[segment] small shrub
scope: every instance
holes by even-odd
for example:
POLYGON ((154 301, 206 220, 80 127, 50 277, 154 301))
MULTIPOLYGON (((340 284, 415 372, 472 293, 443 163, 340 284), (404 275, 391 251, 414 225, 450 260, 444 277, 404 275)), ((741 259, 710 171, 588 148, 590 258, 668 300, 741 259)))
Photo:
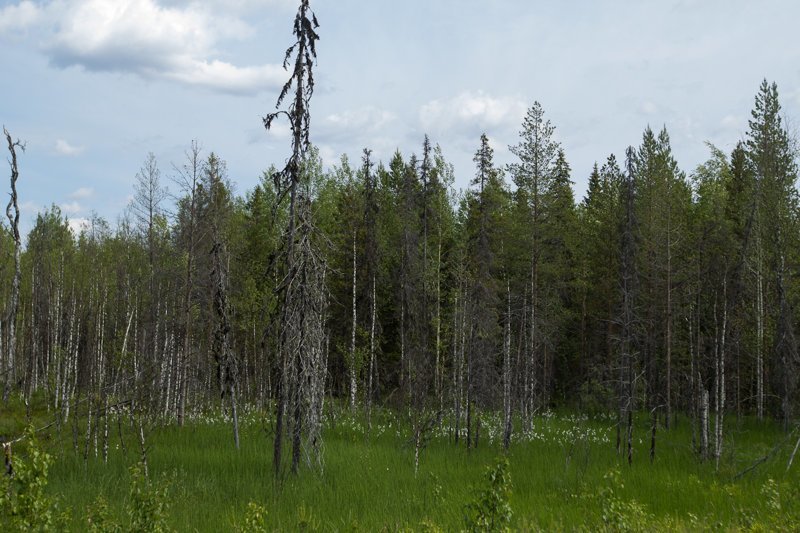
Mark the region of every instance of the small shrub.
POLYGON ((419 524, 417 530, 421 533, 442 533, 445 531, 440 526, 430 519, 423 519, 419 524))
POLYGON ((266 522, 267 512, 266 508, 254 502, 249 502, 247 508, 243 526, 238 527, 237 530, 241 533, 268 533, 266 522))
POLYGON ((623 500, 616 493, 615 488, 624 488, 619 470, 612 470, 605 475, 606 486, 601 489, 599 494, 602 522, 606 531, 620 532, 639 531, 646 530, 652 524, 653 518, 647 511, 645 506, 635 500, 623 500))
POLYGON ((302 503, 298 509, 297 526, 297 531, 320 531, 320 526, 319 522, 310 510, 302 503))
POLYGON ((130 533, 159 533, 171 531, 166 522, 166 518, 168 507, 168 490, 165 483, 153 483, 143 473, 138 463, 130 469, 131 475, 131 483, 128 506, 128 513, 130 520, 130 533))
POLYGON ((39 448, 34 429, 30 426, 26 432, 26 440, 28 444, 27 457, 18 456, 13 459, 13 475, 9 476, 4 471, 0 474, 0 520, 3 524, 4 531, 53 531, 62 529, 67 520, 66 514, 59 514, 57 502, 46 494, 48 471, 53 462, 51 456, 39 448))
POLYGON ((89 533, 120 533, 124 530, 119 524, 114 521, 109 510, 107 502, 103 495, 99 495, 91 506, 87 509, 87 524, 89 533))
POLYGON ((468 531, 481 532, 509 531, 512 517, 512 510, 509 502, 512 489, 508 459, 504 456, 497 460, 496 464, 487 469, 486 478, 489 485, 477 493, 475 499, 467 506, 466 527, 468 531))

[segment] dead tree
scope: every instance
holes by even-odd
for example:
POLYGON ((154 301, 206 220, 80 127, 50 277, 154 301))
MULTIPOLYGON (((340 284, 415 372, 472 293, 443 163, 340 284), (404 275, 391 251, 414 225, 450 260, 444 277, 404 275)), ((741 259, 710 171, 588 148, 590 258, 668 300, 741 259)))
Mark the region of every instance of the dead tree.
POLYGON ((634 397, 634 359, 636 343, 635 324, 635 304, 636 275, 635 256, 636 251, 635 232, 636 224, 634 208, 635 193, 633 164, 634 152, 632 148, 627 149, 627 173, 624 190, 625 214, 623 225, 621 249, 621 282, 622 302, 621 315, 619 320, 620 326, 619 351, 620 355, 619 368, 619 409, 617 425, 617 451, 621 454, 621 441, 622 425, 626 425, 625 437, 628 463, 632 464, 632 445, 634 397))
POLYGON ((198 199, 198 191, 204 166, 200 157, 200 148, 198 142, 193 140, 191 146, 186 153, 186 162, 182 168, 175 168, 176 174, 174 180, 185 195, 184 202, 185 227, 186 227, 184 238, 186 250, 186 259, 184 287, 182 307, 183 323, 182 334, 182 345, 178 373, 178 425, 183 426, 185 417, 186 399, 188 391, 188 377, 192 335, 192 293, 194 289, 194 272, 196 267, 194 257, 198 238, 197 231, 198 199))
MULTIPOLYGON (((285 52, 284 67, 287 71, 293 53, 295 58, 290 77, 281 90, 276 105, 276 110, 294 88, 294 93, 287 110, 278 110, 267 115, 262 121, 268 131, 276 119, 284 115, 290 123, 292 152, 284 168, 272 175, 278 192, 275 210, 288 194, 289 200, 288 218, 283 255, 285 274, 277 289, 282 293, 280 317, 279 352, 275 434, 273 450, 273 466, 276 477, 280 472, 285 413, 291 392, 299 393, 296 354, 295 329, 296 325, 291 322, 297 306, 297 293, 293 290, 303 269, 305 257, 297 254, 298 204, 303 204, 301 182, 303 178, 301 167, 309 147, 310 119, 309 107, 314 88, 312 68, 316 57, 316 42, 319 38, 315 30, 319 26, 316 17, 309 6, 309 0, 301 0, 292 30, 296 40, 285 52)), ((299 403, 295 401, 295 435, 293 439, 293 472, 297 469, 300 453, 301 412, 299 403)))
POLYGON ((216 325, 214 329, 214 351, 220 363, 221 373, 221 383, 230 403, 235 447, 239 450, 239 436, 237 395, 238 373, 237 363, 231 347, 231 324, 228 301, 228 265, 229 259, 220 224, 227 206, 222 198, 221 163, 212 153, 206 170, 209 180, 211 231, 211 280, 213 295, 213 305, 216 316, 216 325))
POLYGON ((21 272, 21 243, 19 229, 19 221, 20 215, 16 185, 19 175, 16 148, 21 149, 24 153, 25 145, 18 140, 14 141, 8 131, 4 126, 3 131, 7 141, 10 158, 9 162, 11 170, 10 185, 11 190, 9 202, 6 208, 6 214, 10 224, 10 230, 14 245, 14 273, 12 281, 10 306, 7 311, 6 318, 8 333, 7 349, 3 371, 5 378, 3 397, 5 403, 8 399, 15 369, 15 363, 17 343, 16 328, 16 320, 19 304, 19 299, 21 272))

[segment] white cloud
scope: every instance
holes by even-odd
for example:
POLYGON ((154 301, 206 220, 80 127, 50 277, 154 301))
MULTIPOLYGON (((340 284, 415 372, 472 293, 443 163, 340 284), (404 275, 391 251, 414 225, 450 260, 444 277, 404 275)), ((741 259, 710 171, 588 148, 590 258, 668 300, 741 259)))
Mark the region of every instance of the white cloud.
POLYGON ((481 91, 476 93, 462 92, 453 98, 445 100, 433 100, 422 106, 420 110, 420 120, 424 129, 428 131, 438 132, 463 129, 466 125, 470 137, 475 130, 493 130, 504 127, 517 126, 521 123, 526 111, 526 105, 521 99, 510 97, 493 97, 481 91))
POLYGON ((0 35, 17 31, 23 31, 36 23, 40 20, 42 13, 41 9, 31 1, 25 0, 16 5, 12 4, 0 9, 0 35))
POLYGON ((70 199, 77 200, 83 199, 91 197, 94 193, 94 189, 91 187, 81 187, 71 193, 69 196, 70 199))
POLYGON ((91 228, 91 221, 87 218, 68 218, 67 223, 70 229, 76 237, 82 233, 82 232, 87 231, 91 228))
POLYGON ((76 200, 71 202, 66 202, 59 205, 61 211, 67 214, 76 214, 82 212, 83 208, 76 200))
MULTIPOLYGON (((160 79, 232 94, 255 94, 264 90, 280 87, 287 77, 280 65, 260 65, 238 66, 215 57, 219 55, 216 47, 223 39, 242 39, 254 35, 254 29, 242 19, 231 15, 218 3, 184 2, 165 5, 155 0, 51 0, 39 7, 27 0, 0 10, 0 34, 6 24, 31 26, 37 24, 42 33, 43 49, 53 64, 62 68, 77 66, 89 71, 130 73, 149 80, 160 79)), ((250 9, 250 2, 236 1, 240 11, 250 9)))
POLYGON ((55 149, 58 154, 66 156, 74 156, 78 155, 84 151, 84 147, 78 146, 74 146, 62 139, 58 139, 55 145, 55 149))
POLYGON ((639 106, 639 110, 642 114, 649 115, 655 115, 659 110, 658 106, 654 102, 650 101, 643 101, 639 106))
POLYGON ((326 117, 326 126, 331 128, 340 129, 365 131, 378 131, 396 119, 396 115, 388 111, 378 109, 372 106, 368 106, 358 109, 345 111, 341 113, 332 114, 326 117))
POLYGON ((172 70, 163 73, 163 77, 191 85, 195 85, 233 94, 244 94, 255 93, 270 87, 277 87, 286 81, 287 73, 281 66, 270 65, 243 67, 237 67, 229 63, 216 60, 208 61, 187 58, 178 62, 172 70))
POLYGON ((720 125, 725 128, 736 129, 741 128, 746 122, 739 116, 731 114, 727 114, 720 122, 720 125))

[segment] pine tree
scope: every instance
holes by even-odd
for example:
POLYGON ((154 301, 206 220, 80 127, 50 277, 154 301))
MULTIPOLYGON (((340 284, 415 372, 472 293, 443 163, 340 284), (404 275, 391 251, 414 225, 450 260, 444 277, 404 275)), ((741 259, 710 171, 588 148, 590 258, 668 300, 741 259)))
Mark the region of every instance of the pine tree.
POLYGON ((762 296, 773 305, 765 304, 763 308, 771 310, 770 322, 774 324, 772 335, 772 385, 781 397, 780 412, 787 427, 791 418, 798 352, 793 326, 794 320, 789 286, 787 282, 787 257, 797 245, 796 240, 797 231, 795 214, 798 206, 797 192, 794 186, 797 176, 797 170, 787 131, 782 123, 777 85, 763 80, 755 99, 755 103, 746 142, 750 159, 756 176, 756 197, 759 203, 755 219, 756 255, 759 260, 756 268, 757 284, 766 284, 769 292, 762 296))
POLYGON ((544 116, 544 111, 539 103, 535 102, 524 118, 519 143, 508 148, 520 160, 508 167, 517 189, 515 195, 515 211, 516 225, 522 232, 519 238, 522 248, 521 253, 527 263, 527 269, 515 273, 518 289, 527 288, 528 298, 526 315, 527 319, 522 336, 526 339, 524 357, 523 413, 527 424, 531 423, 531 416, 536 407, 536 395, 539 394, 538 404, 544 407, 549 393, 543 372, 547 341, 545 330, 553 324, 548 314, 542 292, 543 281, 541 277, 542 252, 544 240, 543 225, 545 214, 545 197, 552 181, 553 166, 557 156, 559 146, 552 138, 555 128, 544 116))

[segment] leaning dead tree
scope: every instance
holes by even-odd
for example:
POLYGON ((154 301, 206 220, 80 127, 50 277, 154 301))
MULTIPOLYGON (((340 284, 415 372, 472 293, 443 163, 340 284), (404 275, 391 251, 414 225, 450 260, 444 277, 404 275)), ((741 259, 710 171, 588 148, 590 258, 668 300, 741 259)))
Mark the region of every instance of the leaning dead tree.
POLYGON ((19 176, 16 148, 25 151, 25 145, 18 140, 14 141, 5 126, 3 132, 8 144, 8 149, 10 153, 10 158, 9 162, 11 169, 10 185, 11 189, 9 202, 6 208, 6 214, 10 224, 10 230, 14 245, 14 273, 12 281, 10 304, 5 319, 7 326, 8 334, 7 349, 4 361, 3 371, 4 377, 4 386, 3 399, 7 402, 15 370, 15 362, 17 342, 16 333, 16 320, 19 304, 19 299, 21 272, 21 243, 19 229, 19 220, 20 216, 16 184, 19 176))
POLYGON ((268 131, 276 119, 284 115, 290 123, 292 152, 284 168, 272 175, 277 193, 275 209, 288 197, 289 204, 287 225, 284 236, 283 263, 283 278, 277 288, 281 302, 279 321, 277 402, 273 457, 273 468, 277 476, 280 472, 285 427, 291 430, 292 452, 292 473, 297 471, 301 454, 303 431, 307 434, 319 461, 320 443, 319 429, 324 381, 324 321, 327 300, 324 287, 325 264, 315 249, 309 177, 302 169, 309 147, 310 116, 309 106, 314 87, 312 68, 315 60, 318 22, 307 0, 302 0, 292 28, 296 40, 286 51, 283 68, 288 69, 292 55, 294 59, 293 69, 277 100, 277 109, 293 91, 288 108, 268 114, 262 121, 268 131), (290 408, 291 422, 286 420, 290 408))

